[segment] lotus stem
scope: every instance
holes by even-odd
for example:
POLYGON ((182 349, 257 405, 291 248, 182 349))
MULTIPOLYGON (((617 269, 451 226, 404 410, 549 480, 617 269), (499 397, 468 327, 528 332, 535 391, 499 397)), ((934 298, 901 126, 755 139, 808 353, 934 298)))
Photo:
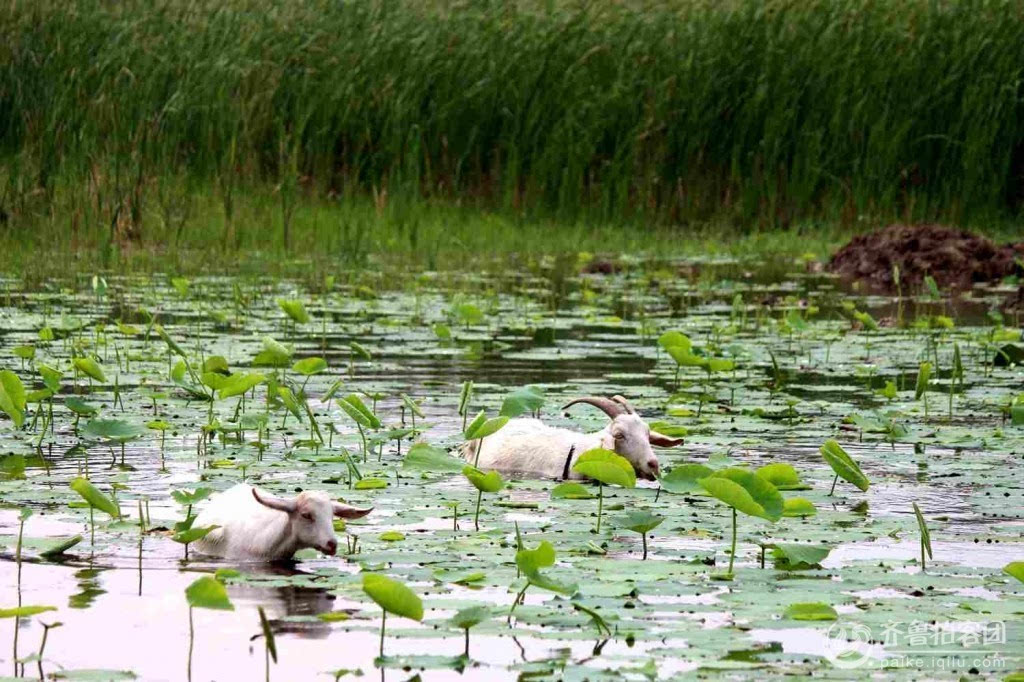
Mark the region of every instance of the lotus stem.
POLYGON ((737 536, 737 512, 735 506, 732 509, 732 540, 730 554, 730 559, 728 571, 728 575, 732 575, 736 550, 737 536))
MULTIPOLYGON (((477 441, 476 453, 475 454, 473 467, 476 468, 478 467, 479 458, 482 450, 483 440, 485 439, 481 438, 477 441)), ((465 425, 462 430, 465 431, 465 425)))
POLYGON ((479 525, 478 521, 481 503, 482 491, 478 489, 478 496, 477 498, 474 519, 475 530, 479 532, 479 525))
POLYGON ((193 607, 189 606, 189 643, 187 665, 187 678, 189 682, 191 682, 192 676, 191 674, 192 670, 192 660, 194 640, 193 613, 193 607))
POLYGON ((508 618, 508 624, 512 624, 511 623, 512 616, 517 606, 523 599, 527 590, 530 585, 528 579, 526 584, 521 591, 517 593, 512 606, 509 613, 508 618))
POLYGON ((42 637, 39 651, 37 664, 41 680, 44 677, 42 665, 44 652, 48 637, 48 632, 52 625, 42 623, 44 630, 42 637))
POLYGON ((16 551, 16 559, 19 570, 20 571, 22 561, 21 557, 22 553, 23 531, 25 520, 24 518, 20 519, 19 528, 16 551))

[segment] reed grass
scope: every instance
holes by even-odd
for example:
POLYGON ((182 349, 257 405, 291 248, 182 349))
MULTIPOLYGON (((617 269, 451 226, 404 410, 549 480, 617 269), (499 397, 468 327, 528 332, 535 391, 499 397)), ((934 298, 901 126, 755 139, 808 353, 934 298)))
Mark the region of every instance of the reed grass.
POLYGON ((827 220, 850 226, 891 219, 940 219, 967 225, 1017 219, 1024 202, 1024 5, 1014 0, 533 0, 509 1, 317 0, 9 0, 0 11, 0 214, 16 230, 47 242, 75 235, 88 242, 166 244, 181 236, 197 203, 217 210, 216 238, 190 232, 192 243, 217 243, 228 249, 252 243, 293 247, 296 214, 316 202, 369 202, 395 220, 422 201, 563 224, 784 226, 827 220), (278 215, 272 223, 245 224, 240 202, 257 196, 278 215))

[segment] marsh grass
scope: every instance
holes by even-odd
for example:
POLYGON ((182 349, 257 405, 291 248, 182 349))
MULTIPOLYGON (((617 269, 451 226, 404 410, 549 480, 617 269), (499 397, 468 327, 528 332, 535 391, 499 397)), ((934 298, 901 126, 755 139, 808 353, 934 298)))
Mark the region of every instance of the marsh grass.
POLYGON ((744 226, 787 226, 810 220, 941 219, 976 223, 1019 215, 1024 154, 1020 69, 1024 59, 1024 10, 1013 0, 975 0, 963 3, 916 0, 611 2, 342 2, 305 0, 276 5, 261 0, 189 1, 12 0, 0 16, 0 218, 46 244, 54 237, 110 248, 138 242, 227 251, 324 247, 358 256, 374 249, 434 250, 445 220, 423 220, 424 202, 490 211, 519 220, 552 220, 561 225, 735 223, 744 226), (338 209, 357 199, 374 211, 338 209))

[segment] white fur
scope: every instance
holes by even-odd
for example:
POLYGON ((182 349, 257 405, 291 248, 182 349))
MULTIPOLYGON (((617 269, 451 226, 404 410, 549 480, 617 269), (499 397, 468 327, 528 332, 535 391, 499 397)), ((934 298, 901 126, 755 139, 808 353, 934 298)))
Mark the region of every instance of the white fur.
POLYGON ((215 496, 196 518, 192 527, 220 526, 195 544, 196 549, 202 553, 234 560, 257 560, 270 561, 290 558, 298 550, 311 547, 331 556, 335 553, 337 544, 332 522, 335 515, 351 518, 363 515, 369 511, 359 510, 333 502, 325 493, 305 491, 294 498, 281 499, 260 491, 256 491, 266 500, 290 503, 296 508, 291 512, 271 508, 256 500, 251 486, 239 484, 215 496))
MULTIPOLYGON (((573 449, 572 463, 575 463, 580 455, 590 449, 601 448, 612 450, 629 460, 638 475, 652 480, 659 473, 659 464, 649 442, 650 428, 637 414, 622 414, 613 419, 606 427, 597 432, 586 434, 546 425, 537 419, 523 418, 510 420, 501 430, 481 441, 472 441, 463 445, 462 454, 472 464, 476 459, 478 468, 528 477, 561 479, 569 452, 573 449), (479 449, 479 459, 475 458, 479 449)), ((570 469, 569 479, 585 478, 570 469)))

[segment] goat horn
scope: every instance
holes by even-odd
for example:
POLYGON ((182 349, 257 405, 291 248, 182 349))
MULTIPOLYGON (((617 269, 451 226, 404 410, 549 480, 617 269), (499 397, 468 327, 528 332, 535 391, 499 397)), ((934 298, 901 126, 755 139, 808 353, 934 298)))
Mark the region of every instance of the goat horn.
POLYGON ((572 401, 563 406, 561 410, 566 410, 573 405, 580 403, 590 404, 600 409, 613 419, 626 412, 626 408, 616 401, 604 397, 592 396, 579 398, 572 401))
POLYGON ((660 447, 674 447, 683 444, 684 440, 681 438, 673 438, 654 431, 651 431, 649 435, 649 444, 660 447))
POLYGON ((619 395, 612 396, 612 400, 621 405, 625 408, 627 414, 636 414, 636 410, 623 396, 619 395))
POLYGON ((262 493, 254 487, 251 490, 253 496, 258 503, 269 508, 287 513, 293 513, 296 509, 296 504, 294 499, 284 498, 267 493, 262 493))
POLYGON ((333 515, 342 518, 352 519, 364 517, 371 512, 374 508, 359 508, 333 501, 332 502, 333 515))

